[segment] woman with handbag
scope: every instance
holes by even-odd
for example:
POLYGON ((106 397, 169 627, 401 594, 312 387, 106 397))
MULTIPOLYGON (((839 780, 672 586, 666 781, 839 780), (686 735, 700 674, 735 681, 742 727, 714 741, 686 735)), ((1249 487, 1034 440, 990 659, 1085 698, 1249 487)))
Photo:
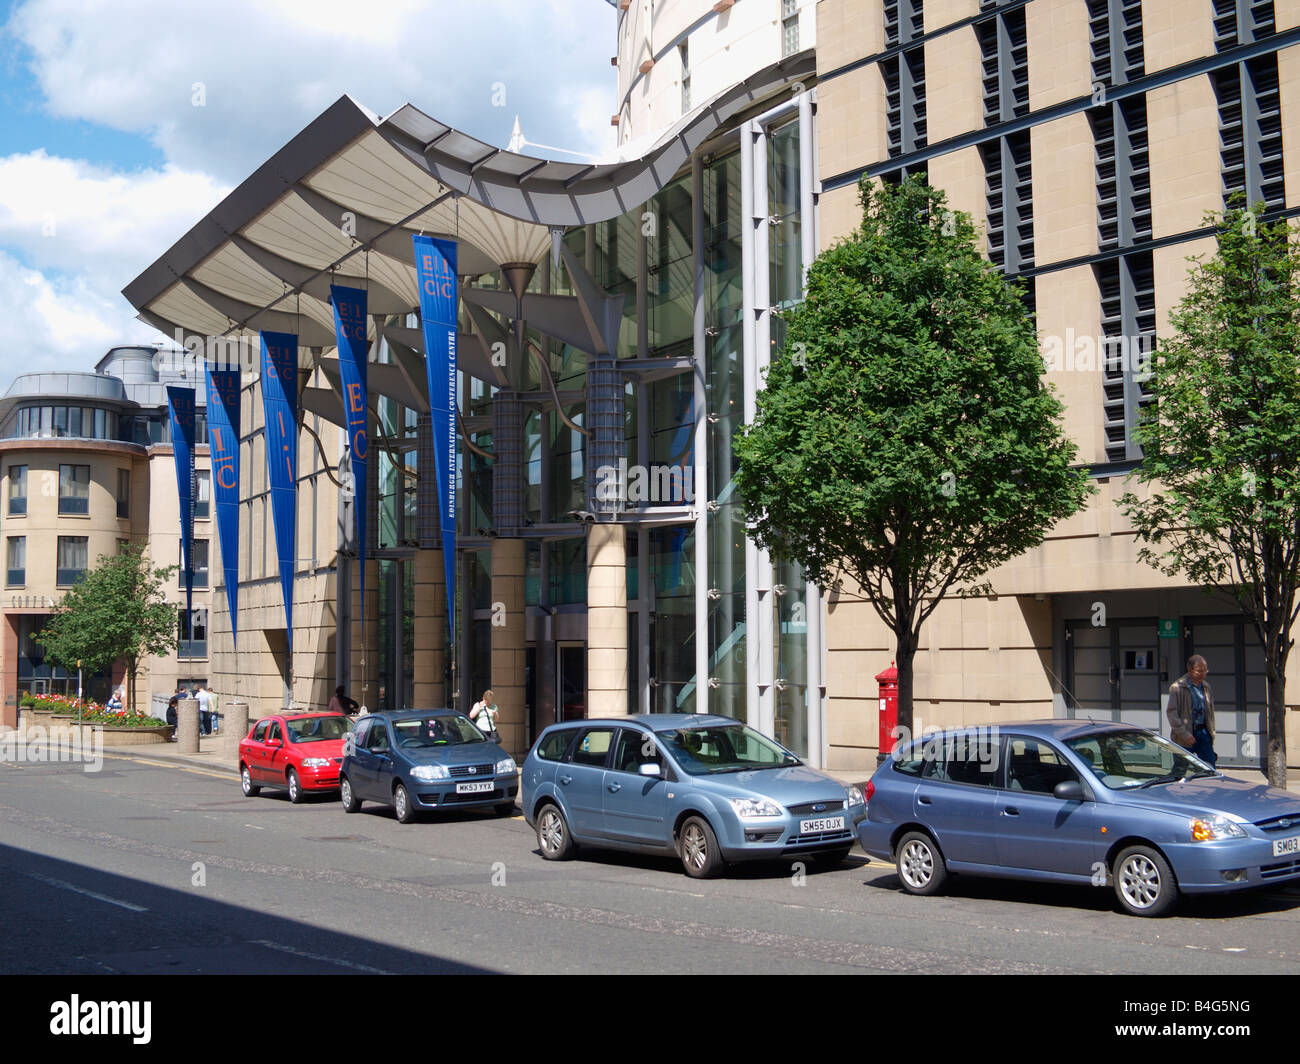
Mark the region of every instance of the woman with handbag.
POLYGON ((499 711, 493 700, 494 692, 489 689, 484 692, 481 700, 472 707, 469 716, 470 720, 479 728, 490 741, 500 742, 500 735, 496 727, 499 711))

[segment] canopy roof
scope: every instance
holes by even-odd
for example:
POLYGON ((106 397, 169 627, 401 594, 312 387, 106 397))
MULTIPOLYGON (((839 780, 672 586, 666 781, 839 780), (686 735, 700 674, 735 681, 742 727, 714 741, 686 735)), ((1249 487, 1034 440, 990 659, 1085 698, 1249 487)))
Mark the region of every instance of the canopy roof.
POLYGON ((459 240, 458 270, 466 278, 493 272, 505 264, 538 263, 550 245, 552 232, 616 217, 638 207, 669 182, 704 141, 788 83, 814 76, 812 52, 805 52, 762 70, 684 116, 639 157, 586 164, 542 160, 494 147, 443 124, 408 104, 381 120, 345 95, 293 138, 122 291, 144 321, 167 333, 253 337, 261 329, 297 332, 304 347, 334 347, 335 339, 328 289, 331 282, 367 288, 370 314, 403 314, 419 305, 411 236, 419 232, 459 240))

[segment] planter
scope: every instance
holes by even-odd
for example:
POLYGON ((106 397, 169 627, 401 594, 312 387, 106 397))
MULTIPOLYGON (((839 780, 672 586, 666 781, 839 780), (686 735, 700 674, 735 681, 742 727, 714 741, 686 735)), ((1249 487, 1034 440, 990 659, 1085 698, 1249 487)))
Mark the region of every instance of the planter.
MULTIPOLYGON (((128 746, 151 745, 169 742, 173 730, 170 725, 138 726, 123 726, 87 723, 83 726, 86 731, 97 727, 102 731, 104 746, 128 746)), ((70 736, 78 731, 78 722, 76 717, 46 714, 42 720, 35 720, 24 713, 25 728, 41 727, 51 736, 70 736)))

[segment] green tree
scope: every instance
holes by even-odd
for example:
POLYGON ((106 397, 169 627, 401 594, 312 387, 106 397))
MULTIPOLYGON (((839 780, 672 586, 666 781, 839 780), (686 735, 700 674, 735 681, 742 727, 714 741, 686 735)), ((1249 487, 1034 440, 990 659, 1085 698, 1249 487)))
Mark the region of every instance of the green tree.
POLYGON ((170 653, 177 645, 178 633, 177 608, 166 601, 165 587, 178 567, 154 568, 141 545, 132 545, 113 555, 101 555, 82 580, 66 592, 61 605, 34 639, 46 648, 48 656, 66 668, 75 668, 78 660, 90 671, 107 668, 119 660, 125 661, 129 678, 129 704, 132 711, 136 708, 136 675, 141 658, 170 653))
POLYGON ((1146 456, 1132 477, 1148 489, 1140 495, 1130 491, 1120 501, 1137 529, 1143 560, 1167 574, 1182 574, 1209 592, 1232 599, 1252 625, 1265 655, 1267 698, 1264 770, 1273 786, 1286 786, 1285 670, 1297 613, 1296 591, 1300 572, 1300 362, 1300 253, 1285 222, 1259 223, 1260 204, 1253 211, 1235 207, 1205 221, 1219 226, 1217 255, 1191 258, 1188 292, 1170 316, 1172 335, 1156 346, 1147 387, 1154 394, 1135 435, 1146 456))
POLYGON ((912 729, 913 663, 922 625, 948 593, 988 594, 987 572, 1040 543, 1053 524, 1081 509, 1091 488, 1083 472, 1070 468, 1077 450, 1060 429, 1061 403, 1042 379, 1043 365, 1032 321, 1016 288, 980 254, 970 217, 947 209, 943 193, 912 177, 896 187, 860 185, 863 220, 857 231, 819 256, 809 269, 805 301, 787 314, 788 338, 771 363, 754 421, 737 444, 737 484, 760 544, 802 564, 809 579, 825 589, 845 574, 853 579, 895 636, 900 728, 912 729))

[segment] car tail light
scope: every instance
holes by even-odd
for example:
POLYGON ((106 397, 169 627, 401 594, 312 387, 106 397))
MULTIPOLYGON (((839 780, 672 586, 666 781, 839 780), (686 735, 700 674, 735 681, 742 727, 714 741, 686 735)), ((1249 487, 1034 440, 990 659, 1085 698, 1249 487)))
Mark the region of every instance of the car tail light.
POLYGON ((874 795, 874 785, 872 781, 868 781, 864 793, 865 800, 869 803, 872 799, 874 795))

